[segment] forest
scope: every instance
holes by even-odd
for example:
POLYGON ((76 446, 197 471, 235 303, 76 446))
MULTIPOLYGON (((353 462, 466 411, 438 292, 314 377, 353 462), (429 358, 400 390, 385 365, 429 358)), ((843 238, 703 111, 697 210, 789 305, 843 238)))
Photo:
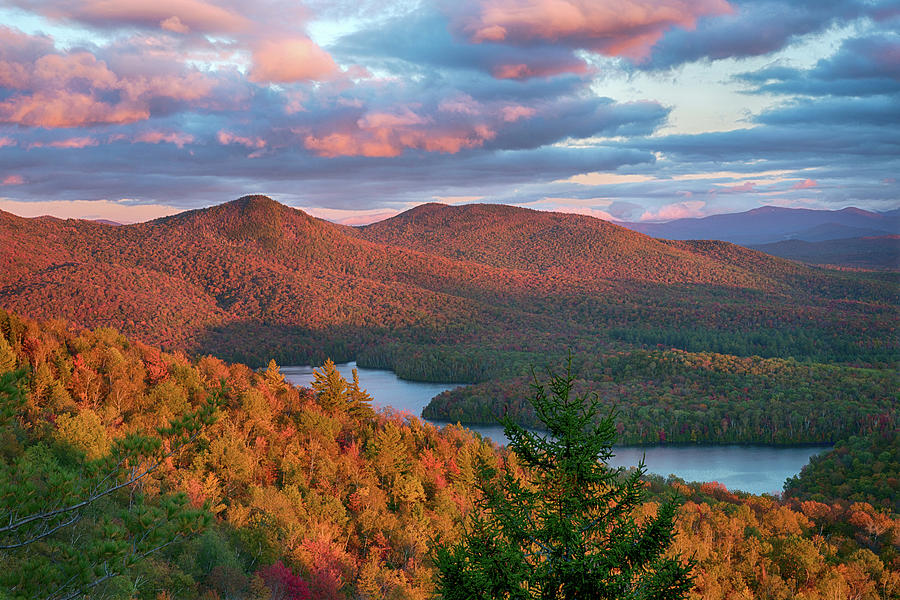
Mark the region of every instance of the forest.
MULTIPOLYGON (((642 350, 599 356, 580 355, 573 357, 578 389, 595 393, 610 410, 616 410, 621 444, 687 443, 745 443, 764 444, 833 443, 853 435, 876 434, 887 435, 897 430, 900 401, 900 377, 899 372, 774 358, 747 357, 669 349, 648 351, 642 350)), ((444 422, 495 423, 502 414, 529 428, 538 426, 536 415, 520 393, 528 385, 529 377, 484 382, 447 391, 434 398, 422 413, 427 418, 444 422)))
MULTIPOLYGON (((275 362, 257 370, 209 356, 190 358, 132 340, 110 328, 84 329, 60 320, 37 322, 0 309, 0 416, 6 423, 0 443, 0 522, 15 525, 0 528, 1 585, 13 598, 65 597, 86 589, 110 598, 429 598, 434 588, 433 547, 459 539, 466 515, 473 510, 477 461, 512 471, 522 468, 515 456, 460 427, 437 428, 412 417, 371 411, 366 391, 323 366, 310 390, 286 384, 275 362)), ((778 599, 891 598, 900 593, 900 519, 881 500, 867 468, 897 474, 896 438, 885 447, 856 440, 837 447, 831 460, 843 461, 847 488, 818 486, 825 464, 815 462, 792 481, 784 498, 735 493, 714 482, 698 484, 656 477, 645 478, 649 499, 634 510, 637 522, 650 518, 673 492, 680 497, 673 553, 694 558, 692 599, 757 598, 778 599), (865 452, 877 452, 877 462, 869 463, 865 452)))

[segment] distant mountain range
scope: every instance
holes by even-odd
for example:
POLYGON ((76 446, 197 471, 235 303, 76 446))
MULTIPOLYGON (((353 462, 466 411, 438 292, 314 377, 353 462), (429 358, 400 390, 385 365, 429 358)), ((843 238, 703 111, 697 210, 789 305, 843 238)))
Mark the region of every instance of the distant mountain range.
POLYGON ((63 318, 85 326, 112 326, 148 343, 257 364, 274 357, 287 365, 322 360, 325 356, 398 369, 408 377, 451 380, 483 378, 518 361, 529 365, 570 349, 591 352, 657 344, 741 354, 881 361, 893 351, 890 343, 872 347, 872 356, 860 356, 860 346, 896 324, 896 288, 884 278, 814 269, 726 242, 659 240, 595 218, 496 205, 423 205, 380 223, 358 228, 336 225, 260 196, 249 197, 140 224, 113 226, 84 220, 28 219, 0 212, 0 306, 42 319, 63 318))
POLYGON ((744 245, 757 245, 792 240, 812 242, 840 239, 892 235, 900 233, 900 214, 897 210, 884 213, 878 213, 855 208, 846 208, 838 211, 788 208, 765 206, 745 212, 713 215, 701 218, 685 218, 662 223, 618 222, 622 226, 655 237, 676 240, 699 239, 717 239, 744 245))
POLYGON ((768 244, 756 245, 750 247, 766 253, 781 257, 813 264, 830 265, 870 269, 900 270, 900 235, 888 235, 886 236, 862 237, 811 242, 800 240, 790 240, 768 244))

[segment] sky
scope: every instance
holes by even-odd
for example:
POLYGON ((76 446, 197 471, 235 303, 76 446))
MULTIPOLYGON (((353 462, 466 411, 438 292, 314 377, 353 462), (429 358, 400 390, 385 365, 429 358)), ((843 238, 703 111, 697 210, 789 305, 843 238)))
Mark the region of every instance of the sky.
POLYGON ((356 225, 382 219, 425 202, 486 202, 579 213, 620 221, 656 221, 746 210, 765 205, 805 208, 891 210, 900 205, 900 0, 131 0, 0 0, 0 209, 19 214, 140 221, 260 193, 329 220, 356 225))

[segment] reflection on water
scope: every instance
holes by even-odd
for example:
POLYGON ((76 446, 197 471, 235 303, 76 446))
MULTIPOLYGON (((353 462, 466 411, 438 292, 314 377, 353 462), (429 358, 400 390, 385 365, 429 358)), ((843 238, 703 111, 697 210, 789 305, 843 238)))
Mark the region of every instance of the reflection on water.
MULTIPOLYGON (((732 446, 696 446, 616 447, 616 455, 611 461, 612 466, 635 466, 645 454, 645 463, 649 472, 665 476, 673 474, 687 481, 718 481, 730 489, 737 489, 758 494, 780 492, 786 479, 797 474, 808 461, 811 456, 827 450, 829 446, 800 447, 732 446)), ((358 368, 361 386, 373 397, 376 408, 391 407, 396 411, 406 412, 419 417, 424 406, 437 394, 464 384, 447 384, 414 382, 401 379, 391 371, 374 369, 358 368)), ((281 371, 289 381, 296 385, 308 387, 313 379, 311 366, 283 366, 281 371)), ((498 426, 474 426, 468 427, 500 444, 507 443, 502 427, 498 426)), ((351 380, 355 362, 335 365, 344 378, 351 380)))

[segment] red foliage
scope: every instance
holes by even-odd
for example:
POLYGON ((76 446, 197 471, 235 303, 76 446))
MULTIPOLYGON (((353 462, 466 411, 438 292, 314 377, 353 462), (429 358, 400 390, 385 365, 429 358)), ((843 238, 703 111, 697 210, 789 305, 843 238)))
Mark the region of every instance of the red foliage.
POLYGON ((263 580, 270 591, 272 600, 310 600, 312 596, 308 586, 302 578, 296 575, 280 561, 258 571, 257 575, 263 580))

